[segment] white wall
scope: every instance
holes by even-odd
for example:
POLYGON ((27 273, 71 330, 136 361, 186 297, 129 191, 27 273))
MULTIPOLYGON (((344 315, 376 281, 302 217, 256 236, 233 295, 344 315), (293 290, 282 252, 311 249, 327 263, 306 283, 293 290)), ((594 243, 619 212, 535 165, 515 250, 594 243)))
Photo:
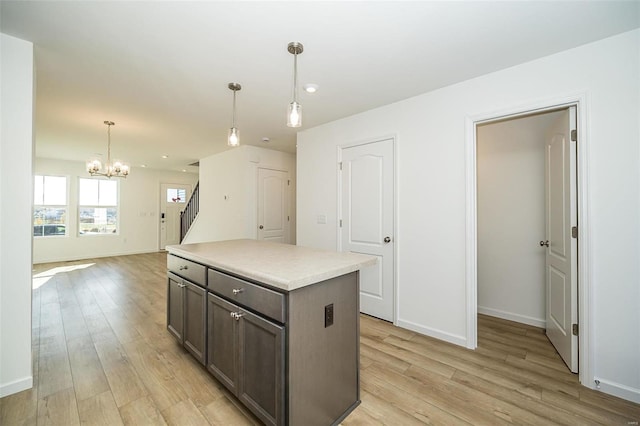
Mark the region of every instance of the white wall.
POLYGON ((33 71, 33 44, 0 33, 1 80, 0 97, 0 200, 0 289, 0 397, 32 387, 33 382, 31 356, 31 259, 32 255, 31 238, 32 197, 33 117, 34 76, 33 71))
POLYGON ((119 179, 119 235, 78 235, 78 177, 89 177, 83 162, 36 158, 33 174, 46 175, 67 176, 69 205, 67 229, 67 237, 48 237, 34 238, 34 263, 39 263, 149 252, 159 251, 159 229, 160 183, 188 184, 194 186, 198 179, 198 174, 155 170, 142 168, 133 168, 130 175, 125 179, 119 179))
POLYGON ((183 243, 191 243, 246 238, 254 240, 257 236, 257 168, 267 168, 288 171, 291 180, 290 193, 290 242, 295 245, 296 239, 296 155, 252 146, 244 145, 200 160, 200 212, 183 243))
POLYGON ((640 29, 477 78, 301 132, 298 136, 298 244, 333 249, 337 248, 335 227, 336 219, 336 145, 394 134, 398 142, 398 259, 398 302, 397 325, 460 344, 466 344, 465 231, 465 125, 467 118, 583 92, 587 94, 586 116, 588 132, 584 141, 589 163, 588 195, 590 224, 590 269, 592 273, 592 317, 591 364, 592 378, 600 380, 602 390, 640 401, 640 261, 640 129, 637 122, 640 112, 640 29), (327 226, 315 224, 316 214, 329 214, 327 226))
POLYGON ((545 298, 545 249, 539 246, 539 241, 545 239, 545 165, 544 146, 546 131, 558 115, 557 111, 544 114, 486 124, 477 127, 477 260, 478 312, 545 328, 546 307, 545 298))

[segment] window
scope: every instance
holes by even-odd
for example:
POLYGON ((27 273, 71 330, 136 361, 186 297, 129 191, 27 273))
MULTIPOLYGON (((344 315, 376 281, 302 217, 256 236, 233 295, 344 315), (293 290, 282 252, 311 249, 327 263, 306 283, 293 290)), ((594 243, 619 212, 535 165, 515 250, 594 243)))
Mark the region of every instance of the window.
POLYGON ((36 175, 34 178, 34 200, 33 223, 33 237, 62 236, 66 236, 67 208, 67 178, 58 176, 48 176, 36 175))
POLYGON ((84 235, 114 234, 118 234, 118 182, 110 180, 103 180, 79 178, 79 234, 84 235))
POLYGON ((174 203, 186 203, 186 190, 182 188, 168 188, 167 191, 167 198, 166 202, 169 203, 173 202, 174 203))

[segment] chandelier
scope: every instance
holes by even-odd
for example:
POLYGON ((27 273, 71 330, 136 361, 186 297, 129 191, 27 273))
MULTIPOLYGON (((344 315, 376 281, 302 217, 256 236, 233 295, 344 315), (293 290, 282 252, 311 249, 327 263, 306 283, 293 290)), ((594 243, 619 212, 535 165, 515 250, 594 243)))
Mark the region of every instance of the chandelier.
POLYGON ((102 164, 99 159, 92 159, 87 162, 87 170, 91 176, 104 176, 108 178, 115 177, 119 177, 126 178, 130 171, 129 166, 117 160, 112 163, 111 160, 111 150, 110 129, 115 123, 111 121, 104 121, 104 124, 108 126, 108 140, 107 161, 103 168, 102 164))

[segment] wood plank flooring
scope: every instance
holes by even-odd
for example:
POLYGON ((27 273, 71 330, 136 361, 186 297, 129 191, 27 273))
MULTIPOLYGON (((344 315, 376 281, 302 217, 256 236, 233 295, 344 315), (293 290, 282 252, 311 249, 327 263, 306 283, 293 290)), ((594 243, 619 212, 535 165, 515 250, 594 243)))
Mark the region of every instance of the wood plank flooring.
MULTIPOLYGON (((169 335, 166 329, 166 253, 154 253, 70 262, 34 265, 34 281, 39 287, 33 292, 33 358, 34 388, 0 399, 0 426, 25 425, 251 425, 260 423, 169 335)), ((609 396, 580 386, 576 376, 568 371, 541 329, 485 316, 478 317, 479 349, 472 351, 395 327, 386 322, 364 315, 361 319, 361 405, 343 421, 343 425, 497 425, 502 424, 637 425, 640 420, 640 405, 609 396)))

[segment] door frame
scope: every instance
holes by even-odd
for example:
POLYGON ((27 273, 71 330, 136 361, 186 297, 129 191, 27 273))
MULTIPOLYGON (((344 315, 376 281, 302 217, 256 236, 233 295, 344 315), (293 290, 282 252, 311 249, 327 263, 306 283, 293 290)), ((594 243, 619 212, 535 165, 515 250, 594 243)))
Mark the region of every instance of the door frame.
POLYGON ((579 375, 580 384, 594 389, 591 361, 594 349, 591 342, 593 331, 591 296, 593 292, 592 283, 589 210, 589 140, 588 125, 589 117, 588 113, 589 97, 586 91, 537 101, 532 101, 505 107, 501 109, 467 116, 465 126, 466 218, 466 229, 465 236, 466 244, 465 267, 466 304, 467 320, 466 347, 474 350, 477 346, 477 134, 476 130, 478 125, 500 120, 516 118, 536 113, 556 110, 576 106, 578 139, 577 150, 577 192, 578 236, 578 311, 579 333, 578 341, 579 375))
POLYGON ((399 277, 398 262, 399 232, 398 225, 399 221, 398 184, 399 180, 398 159, 399 146, 397 134, 388 135, 343 143, 336 146, 336 195, 337 199, 336 206, 336 249, 338 252, 342 251, 342 242, 341 238, 342 228, 339 223, 342 213, 342 182, 341 175, 342 171, 340 167, 343 155, 343 150, 348 148, 375 143, 391 139, 393 147, 393 165, 394 169, 393 174, 393 212, 394 216, 393 221, 393 240, 394 244, 393 249, 393 298, 394 296, 392 322, 396 327, 398 322, 399 302, 399 277))
POLYGON ((162 220, 161 216, 163 207, 163 203, 165 202, 164 198, 167 194, 163 192, 163 185, 169 185, 182 186, 189 187, 189 193, 185 202, 185 208, 189 201, 194 189, 194 185, 187 183, 163 182, 159 182, 159 193, 157 217, 157 228, 158 232, 157 239, 157 246, 159 251, 163 251, 166 249, 161 246, 162 240, 162 220))

